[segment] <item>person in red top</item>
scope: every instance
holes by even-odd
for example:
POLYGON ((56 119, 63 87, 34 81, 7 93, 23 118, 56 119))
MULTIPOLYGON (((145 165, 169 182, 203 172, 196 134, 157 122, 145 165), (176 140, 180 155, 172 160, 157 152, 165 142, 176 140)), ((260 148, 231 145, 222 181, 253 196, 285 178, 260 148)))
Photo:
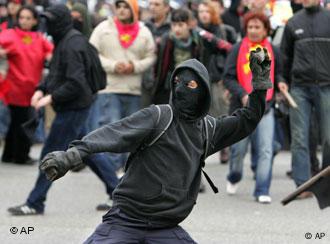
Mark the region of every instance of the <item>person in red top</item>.
POLYGON ((26 137, 21 128, 22 124, 30 119, 31 113, 30 102, 36 88, 41 78, 43 68, 45 59, 50 60, 52 55, 53 45, 45 39, 42 33, 37 32, 38 18, 38 12, 31 6, 23 6, 18 13, 18 27, 1 32, 0 37, 0 57, 7 57, 9 68, 6 77, 0 83, 0 99, 9 106, 11 118, 11 122, 5 140, 5 146, 2 158, 2 162, 12 162, 22 164, 32 162, 28 155, 31 144, 30 140, 26 137))

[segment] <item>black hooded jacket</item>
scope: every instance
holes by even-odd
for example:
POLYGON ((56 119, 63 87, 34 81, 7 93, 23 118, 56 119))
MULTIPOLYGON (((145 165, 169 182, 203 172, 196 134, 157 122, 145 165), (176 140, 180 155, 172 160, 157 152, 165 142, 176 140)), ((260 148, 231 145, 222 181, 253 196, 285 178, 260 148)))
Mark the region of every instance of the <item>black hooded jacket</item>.
POLYGON ((329 61, 330 51, 330 29, 328 25, 330 22, 330 12, 327 10, 319 6, 315 6, 315 7, 303 9, 296 13, 288 22, 285 28, 281 44, 281 48, 283 59, 283 75, 286 80, 293 84, 301 84, 305 85, 312 84, 316 84, 330 86, 330 65, 329 61))
MULTIPOLYGON (((207 89, 208 94, 204 104, 194 120, 186 120, 181 118, 173 107, 174 117, 170 126, 162 136, 151 146, 137 152, 131 159, 127 170, 113 194, 114 205, 127 215, 140 221, 150 228, 158 228, 174 226, 184 220, 190 213, 197 199, 201 178, 201 161, 204 157, 206 138, 202 120, 210 108, 209 79, 206 68, 196 60, 187 60, 179 65, 173 72, 171 81, 173 93, 173 78, 179 70, 188 68, 194 70, 200 78, 198 82, 203 84, 207 89)), ((115 123, 107 125, 85 136, 82 140, 73 142, 69 147, 75 147, 83 158, 93 153, 102 152, 113 152, 117 153, 134 152, 144 143, 149 142, 159 133, 157 126, 158 115, 156 106, 152 105, 135 113, 115 123)), ((264 112, 265 106, 265 91, 255 91, 250 96, 250 107, 238 110, 231 116, 223 117, 216 119, 216 128, 214 136, 210 141, 211 146, 208 151, 207 156, 212 154, 236 142, 249 135, 256 127, 264 112)), ((176 97, 172 96, 172 104, 176 97)))
POLYGON ((48 33, 52 35, 55 44, 55 48, 51 62, 49 74, 44 81, 37 89, 41 90, 52 95, 52 105, 55 111, 60 111, 81 109, 90 106, 93 100, 92 92, 87 80, 87 72, 85 66, 88 58, 87 49, 88 40, 80 33, 73 28, 70 12, 65 5, 54 5, 46 10, 44 14, 47 20, 48 33))

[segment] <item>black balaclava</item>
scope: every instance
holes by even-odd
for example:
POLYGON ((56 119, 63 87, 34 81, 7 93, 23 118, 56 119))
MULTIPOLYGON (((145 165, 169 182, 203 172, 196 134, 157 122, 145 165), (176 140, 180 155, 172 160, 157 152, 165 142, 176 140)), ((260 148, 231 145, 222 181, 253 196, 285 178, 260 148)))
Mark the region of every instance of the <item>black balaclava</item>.
POLYGON ((203 100, 207 94, 207 91, 204 85, 200 80, 201 79, 192 69, 186 68, 188 69, 183 69, 179 71, 174 79, 174 84, 173 105, 183 118, 190 120, 196 119, 200 116, 203 105, 203 100), (198 87, 194 89, 188 87, 188 83, 193 80, 196 81, 198 85, 198 87))
POLYGON ((54 5, 46 9, 46 11, 41 16, 46 18, 47 33, 52 36, 55 43, 56 45, 62 39, 67 32, 73 28, 73 26, 71 14, 69 9, 63 4, 57 4, 59 5, 54 5))

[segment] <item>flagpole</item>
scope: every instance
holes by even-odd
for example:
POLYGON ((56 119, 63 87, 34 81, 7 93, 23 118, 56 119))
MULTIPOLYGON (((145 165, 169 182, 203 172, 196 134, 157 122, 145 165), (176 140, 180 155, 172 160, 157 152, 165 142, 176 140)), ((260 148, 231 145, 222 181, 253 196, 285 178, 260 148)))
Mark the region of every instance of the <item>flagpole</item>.
POLYGON ((284 205, 285 205, 292 201, 293 200, 301 193, 305 191, 311 186, 315 183, 322 178, 330 176, 330 166, 329 166, 323 170, 316 175, 300 186, 293 192, 286 197, 280 202, 284 205))

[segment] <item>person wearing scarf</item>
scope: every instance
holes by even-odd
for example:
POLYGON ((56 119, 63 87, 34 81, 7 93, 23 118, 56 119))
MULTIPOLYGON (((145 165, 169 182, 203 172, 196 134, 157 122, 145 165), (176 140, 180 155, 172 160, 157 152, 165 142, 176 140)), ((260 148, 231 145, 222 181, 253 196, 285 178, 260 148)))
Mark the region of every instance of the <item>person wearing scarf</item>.
POLYGON ((281 75, 282 70, 280 60, 280 51, 272 45, 267 38, 270 30, 270 24, 268 19, 263 13, 253 12, 249 12, 244 17, 244 21, 246 36, 242 41, 234 46, 226 61, 226 68, 224 76, 224 83, 231 94, 230 113, 238 108, 247 106, 247 99, 252 90, 252 76, 249 64, 249 52, 258 48, 267 49, 271 62, 270 78, 273 85, 273 89, 268 89, 266 97, 266 112, 256 129, 251 136, 231 146, 230 165, 230 169, 227 178, 227 194, 236 194, 238 184, 242 178, 243 164, 243 160, 246 153, 249 141, 251 141, 252 151, 252 169, 255 173, 256 183, 254 192, 254 196, 257 202, 262 203, 270 203, 271 199, 269 191, 271 183, 272 172, 273 143, 275 122, 274 117, 273 105, 275 89, 284 90, 289 90, 281 75))
POLYGON ((191 58, 195 58, 206 65, 209 57, 205 53, 228 52, 233 45, 223 39, 219 38, 214 34, 199 27, 194 27, 191 23, 193 19, 192 12, 184 8, 173 10, 171 16, 171 31, 163 36, 161 41, 158 46, 157 57, 158 57, 155 70, 155 78, 156 84, 154 89, 153 102, 156 104, 163 104, 169 102, 170 92, 170 74, 180 62, 182 62, 191 58))
MULTIPOLYGON (((152 34, 146 26, 138 21, 139 8, 137 0, 117 0, 115 3, 115 15, 100 23, 93 31, 90 40, 99 52, 102 65, 107 75, 107 80, 108 84, 104 90, 100 91, 96 100, 93 105, 90 118, 91 129, 95 129, 105 124, 115 122, 139 110, 141 102, 141 92, 142 76, 145 71, 153 65, 156 59, 155 50, 155 44, 152 34)), ((112 154, 111 158, 120 168, 124 163, 127 155, 119 154, 112 154)))

